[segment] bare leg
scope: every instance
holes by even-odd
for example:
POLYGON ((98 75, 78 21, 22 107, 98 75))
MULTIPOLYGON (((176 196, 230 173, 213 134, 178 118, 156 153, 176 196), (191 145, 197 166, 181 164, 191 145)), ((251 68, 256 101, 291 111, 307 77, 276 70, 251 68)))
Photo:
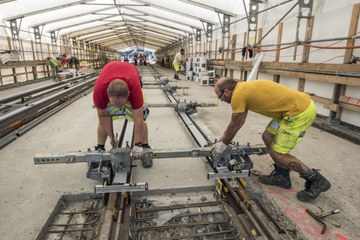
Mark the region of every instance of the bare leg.
POLYGON ((105 128, 103 127, 99 124, 98 123, 97 134, 98 144, 102 145, 106 145, 105 144, 107 138, 107 134, 105 128))
POLYGON ((275 136, 269 132, 270 131, 265 130, 262 136, 264 142, 267 148, 270 155, 274 161, 274 162, 279 164, 291 170, 300 173, 298 174, 303 174, 307 172, 309 169, 307 166, 298 159, 290 154, 282 154, 277 152, 272 149, 271 148, 271 144, 275 136))
POLYGON ((143 134, 141 140, 142 143, 144 144, 148 144, 148 127, 146 121, 143 125, 143 134))

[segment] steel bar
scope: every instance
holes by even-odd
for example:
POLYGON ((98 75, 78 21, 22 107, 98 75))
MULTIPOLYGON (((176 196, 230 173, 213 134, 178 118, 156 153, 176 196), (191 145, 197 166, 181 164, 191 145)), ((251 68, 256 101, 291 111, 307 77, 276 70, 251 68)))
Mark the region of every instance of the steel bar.
POLYGON ((72 82, 76 80, 79 80, 83 78, 89 77, 95 75, 93 74, 89 74, 85 75, 73 78, 70 79, 57 82, 51 84, 36 88, 25 91, 15 94, 1 98, 0 99, 0 104, 3 104, 20 99, 26 97, 30 96, 32 95, 46 90, 55 88, 55 87, 64 85, 72 82))
MULTIPOLYGON (((35 155, 34 160, 34 164, 46 164, 63 163, 94 162, 107 161, 111 161, 112 152, 100 151, 99 152, 93 151, 87 152, 72 152, 64 154, 51 154, 47 155, 42 153, 35 155)), ((205 157, 210 157, 211 155, 212 147, 201 147, 203 148, 181 149, 161 149, 154 151, 145 151, 142 157, 155 159, 168 158, 179 158, 190 157, 194 158, 205 157)), ((266 147, 262 146, 257 147, 243 146, 235 146, 231 148, 232 155, 244 156, 248 155, 255 154, 261 155, 266 153, 266 147)), ((127 139, 125 146, 129 144, 127 139)), ((141 159, 132 157, 131 159, 141 159)))
MULTIPOLYGON (((67 106, 82 97, 82 95, 77 95, 79 96, 74 97, 70 100, 47 112, 42 115, 29 123, 28 123, 24 125, 18 129, 7 135, 0 140, 0 149, 1 149, 27 132, 32 129, 39 124, 47 119, 67 106)), ((84 92, 82 94, 86 95, 92 91, 92 89, 84 92)))
POLYGON ((148 188, 148 184, 146 183, 138 183, 134 184, 122 184, 116 185, 118 184, 105 186, 101 185, 96 185, 95 188, 95 193, 118 193, 129 192, 146 191, 148 188))
POLYGON ((242 171, 237 171, 219 172, 212 172, 208 173, 208 178, 209 180, 216 179, 224 179, 235 178, 246 177, 250 177, 251 175, 251 174, 250 170, 240 170, 242 171))
POLYGON ((39 100, 27 106, 24 106, 7 114, 0 117, 0 126, 1 132, 15 124, 20 124, 25 115, 28 117, 35 114, 42 109, 51 105, 58 101, 71 95, 87 86, 91 85, 95 82, 96 78, 92 78, 85 82, 73 87, 52 95, 39 100))
MULTIPOLYGON (((188 106, 201 107, 216 107, 219 105, 216 103, 204 103, 190 102, 186 102, 184 103, 190 105, 188 106)), ((148 103, 148 106, 151 107, 175 107, 179 106, 179 103, 148 103)))

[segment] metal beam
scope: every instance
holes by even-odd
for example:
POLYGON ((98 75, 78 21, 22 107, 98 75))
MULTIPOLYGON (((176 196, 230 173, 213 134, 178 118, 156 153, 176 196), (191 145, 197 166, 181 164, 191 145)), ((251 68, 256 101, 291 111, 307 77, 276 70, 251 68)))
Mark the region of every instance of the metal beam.
MULTIPOLYGON (((13 19, 21 18, 35 15, 44 13, 49 12, 60 9, 62 9, 73 6, 81 4, 81 3, 95 1, 93 0, 80 0, 82 1, 77 1, 72 3, 64 4, 43 9, 31 12, 18 15, 9 17, 4 19, 6 21, 13 19)), ((38 23, 37 25, 39 25, 38 23)))
POLYGON ((125 31, 114 31, 116 32, 112 32, 106 34, 102 34, 100 33, 92 36, 88 38, 79 38, 79 39, 87 41, 95 41, 101 39, 103 39, 114 36, 114 33, 116 34, 115 35, 121 34, 127 32, 125 31))
POLYGON ((167 25, 165 24, 159 23, 155 21, 153 21, 139 17, 133 17, 133 18, 142 20, 146 22, 161 26, 167 28, 174 30, 176 30, 180 32, 192 33, 192 32, 184 30, 185 29, 180 29, 176 27, 167 25))
POLYGON ((109 8, 105 8, 88 12, 66 17, 54 19, 55 20, 49 20, 45 22, 38 23, 29 26, 30 28, 36 26, 40 25, 44 25, 67 20, 76 18, 93 14, 93 13, 98 12, 105 11, 113 9, 113 7, 107 7, 109 8))
POLYGON ((82 22, 75 24, 68 25, 64 26, 61 27, 56 29, 52 29, 48 30, 48 32, 57 31, 63 30, 64 29, 82 25, 95 22, 100 21, 111 18, 118 16, 117 14, 112 14, 111 16, 100 18, 95 19, 88 21, 82 22))
MULTIPOLYGON (((143 33, 139 32, 134 32, 135 37, 136 36, 143 37, 145 36, 146 39, 151 38, 153 40, 160 41, 165 44, 167 44, 171 43, 171 41, 167 41, 157 38, 153 38, 150 36, 144 35, 143 33)), ((126 34, 121 34, 123 35, 115 36, 115 37, 104 40, 95 41, 95 43, 100 43, 100 44, 113 41, 116 40, 122 40, 118 38, 120 37, 118 36, 126 37, 126 34)))
MULTIPOLYGON (((133 38, 129 37, 124 39, 119 39, 119 41, 117 41, 109 43, 102 43, 102 45, 109 46, 116 44, 116 43, 120 43, 129 41, 133 38)), ((152 42, 144 41, 140 41, 140 40, 138 41, 149 45, 156 46, 161 48, 167 45, 158 45, 152 42)))
POLYGON ((193 0, 177 0, 179 1, 196 6, 200 7, 204 9, 210 10, 216 12, 224 14, 229 15, 232 17, 236 17, 236 14, 223 10, 216 8, 213 7, 202 3, 191 1, 193 0))
POLYGON ((143 3, 152 7, 156 8, 173 13, 179 15, 193 19, 201 21, 208 22, 214 24, 216 24, 216 22, 212 22, 212 21, 201 18, 188 14, 178 11, 168 8, 162 6, 147 2, 148 1, 138 0, 131 0, 135 2, 143 3))
POLYGON ((126 9, 140 13, 147 14, 148 16, 152 16, 157 18, 160 19, 171 22, 181 25, 184 25, 188 27, 193 27, 195 28, 199 26, 195 26, 190 24, 186 24, 182 22, 174 20, 175 19, 171 19, 160 16, 146 12, 138 10, 133 8, 125 7, 125 9, 126 9))
POLYGON ((172 38, 178 39, 179 35, 176 33, 175 33, 168 31, 156 28, 152 26, 141 24, 142 25, 138 25, 130 24, 135 27, 142 28, 144 30, 150 31, 154 33, 159 33, 157 34, 168 36, 172 38), (158 30, 166 32, 166 33, 160 32, 155 30, 158 30), (174 34, 172 35, 168 35, 170 34, 174 34), (168 34, 166 34, 167 32, 168 34))
POLYGON ((71 37, 78 37, 102 31, 114 29, 112 30, 120 30, 116 28, 125 27, 125 25, 115 25, 105 24, 103 25, 99 25, 99 27, 103 26, 104 27, 99 30, 100 29, 94 29, 95 27, 91 27, 82 29, 77 31, 74 31, 66 34, 64 35, 69 35, 71 37), (93 29, 95 30, 88 32, 85 31, 89 30, 91 30, 89 29, 93 29))

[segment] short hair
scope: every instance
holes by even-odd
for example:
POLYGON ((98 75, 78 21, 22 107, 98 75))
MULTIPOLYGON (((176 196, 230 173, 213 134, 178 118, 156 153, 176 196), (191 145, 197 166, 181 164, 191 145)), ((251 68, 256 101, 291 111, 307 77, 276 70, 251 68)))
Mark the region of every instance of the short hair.
POLYGON ((65 54, 63 54, 62 57, 67 57, 67 55, 65 54))
POLYGON ((180 50, 180 52, 184 52, 185 51, 182 47, 180 50))
POLYGON ((107 89, 108 97, 115 97, 119 98, 124 97, 124 98, 128 97, 129 91, 128 86, 123 80, 117 79, 115 80, 113 80, 109 85, 107 89))
POLYGON ((226 89, 231 90, 233 90, 238 82, 233 79, 229 78, 228 78, 225 80, 220 84, 219 85, 219 90, 222 91, 226 89))

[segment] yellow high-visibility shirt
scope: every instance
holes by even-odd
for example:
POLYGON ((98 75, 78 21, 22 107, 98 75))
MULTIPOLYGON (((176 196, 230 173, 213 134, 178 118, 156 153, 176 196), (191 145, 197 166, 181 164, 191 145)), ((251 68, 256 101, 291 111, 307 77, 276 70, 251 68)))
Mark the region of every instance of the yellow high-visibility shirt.
POLYGON ((277 83, 267 80, 256 80, 249 82, 238 82, 233 92, 231 103, 233 113, 240 113, 246 110, 252 111, 275 119, 281 119, 286 116, 292 116, 300 113, 306 110, 310 103, 311 99, 308 94, 298 91, 277 83))

